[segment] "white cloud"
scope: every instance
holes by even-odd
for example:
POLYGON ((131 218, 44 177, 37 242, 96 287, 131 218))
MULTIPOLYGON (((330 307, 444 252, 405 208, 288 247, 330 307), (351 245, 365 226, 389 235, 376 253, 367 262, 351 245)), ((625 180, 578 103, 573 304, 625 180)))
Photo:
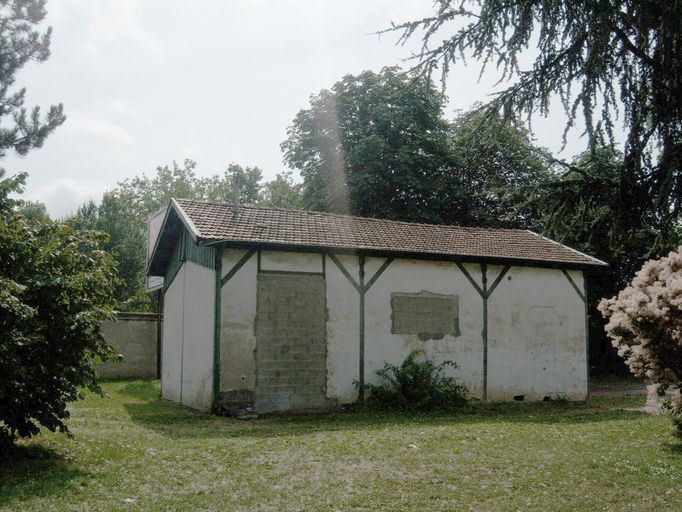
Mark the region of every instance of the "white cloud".
POLYGON ((84 31, 83 39, 77 48, 94 62, 103 67, 102 57, 105 52, 118 52, 124 47, 131 47, 137 52, 143 50, 155 56, 162 55, 162 48, 157 38, 150 34, 143 26, 140 14, 140 0, 97 1, 89 0, 61 0, 49 5, 50 15, 48 21, 54 20, 61 24, 65 20, 69 20, 75 29, 84 31))
POLYGON ((91 199, 98 201, 102 195, 110 186, 102 182, 89 182, 79 181, 69 178, 60 178, 24 194, 21 198, 33 201, 38 201, 45 204, 50 215, 54 218, 60 218, 76 211, 79 206, 91 199))
POLYGON ((134 137, 124 128, 108 119, 105 115, 98 111, 94 110, 92 111, 74 111, 70 112, 64 125, 59 134, 60 137, 75 138, 72 140, 80 142, 85 138, 88 145, 94 141, 98 143, 107 145, 111 149, 111 145, 118 146, 130 146, 135 145, 136 141, 134 137))

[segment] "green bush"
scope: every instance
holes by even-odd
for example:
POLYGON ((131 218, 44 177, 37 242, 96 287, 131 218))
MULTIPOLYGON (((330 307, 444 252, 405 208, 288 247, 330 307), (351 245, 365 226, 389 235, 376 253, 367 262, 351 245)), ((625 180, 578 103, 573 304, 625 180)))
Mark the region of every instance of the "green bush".
POLYGON ((0 216, 0 451, 9 448, 18 437, 29 437, 38 433, 41 425, 53 431, 69 432, 64 422, 68 417, 67 403, 82 397, 82 388, 98 391, 94 362, 107 357, 112 352, 100 334, 101 321, 112 317, 113 287, 116 281, 113 257, 101 250, 106 234, 76 231, 72 227, 48 221, 29 222, 19 216, 0 216))
MULTIPOLYGON (((457 383, 453 377, 442 375, 447 367, 456 368, 456 363, 452 361, 445 361, 439 364, 427 358, 421 358, 419 352, 412 352, 400 366, 387 363, 375 373, 378 378, 378 384, 365 384, 364 389, 367 399, 365 403, 369 407, 386 410, 402 410, 423 412, 436 410, 445 411, 461 408, 467 402, 468 390, 464 385, 457 383)), ((359 383, 355 382, 356 388, 360 387, 359 383)))

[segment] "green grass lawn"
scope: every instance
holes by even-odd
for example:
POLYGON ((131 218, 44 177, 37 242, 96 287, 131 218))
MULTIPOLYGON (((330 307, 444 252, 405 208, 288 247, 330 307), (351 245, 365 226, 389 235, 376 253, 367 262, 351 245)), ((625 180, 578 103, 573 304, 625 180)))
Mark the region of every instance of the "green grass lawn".
POLYGON ((50 432, 22 444, 15 459, 2 461, 0 476, 0 510, 71 511, 124 510, 374 510, 682 510, 682 445, 671 438, 669 419, 639 412, 645 397, 624 397, 593 400, 589 405, 550 403, 479 406, 455 416, 423 416, 351 412, 309 416, 266 417, 248 422, 211 416, 159 401, 159 382, 123 381, 104 384, 106 398, 92 396, 73 406, 70 424, 74 439, 50 432))

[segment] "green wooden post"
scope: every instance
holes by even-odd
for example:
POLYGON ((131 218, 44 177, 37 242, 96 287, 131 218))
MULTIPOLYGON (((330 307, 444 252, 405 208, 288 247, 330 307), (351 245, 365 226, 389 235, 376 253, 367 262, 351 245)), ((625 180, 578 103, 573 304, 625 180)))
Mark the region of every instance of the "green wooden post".
POLYGON ((213 359, 213 405, 214 409, 217 407, 219 399, 220 381, 220 352, 221 330, 221 316, 222 264, 223 247, 221 246, 216 250, 215 273, 215 288, 214 311, 214 336, 213 359))
POLYGON ((365 257, 361 255, 359 257, 359 286, 360 290, 359 295, 359 386, 359 400, 364 401, 365 367, 365 362, 364 358, 365 352, 365 292, 366 292, 364 284, 365 272, 364 267, 365 261, 365 257))
POLYGON ((486 263, 481 263, 482 284, 483 296, 482 294, 483 304, 483 328, 482 332, 483 344, 483 401, 487 401, 488 377, 488 302, 487 279, 487 267, 486 263))

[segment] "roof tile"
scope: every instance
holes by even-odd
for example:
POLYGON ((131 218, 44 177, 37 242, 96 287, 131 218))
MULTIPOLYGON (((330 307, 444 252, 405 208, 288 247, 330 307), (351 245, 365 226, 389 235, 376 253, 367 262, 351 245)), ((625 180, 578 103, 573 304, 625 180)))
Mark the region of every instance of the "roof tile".
POLYGON ((413 223, 290 209, 268 208, 245 205, 239 206, 239 216, 235 219, 231 204, 175 199, 178 205, 197 230, 196 234, 200 243, 219 241, 292 246, 312 246, 320 248, 451 256, 565 264, 583 266, 605 266, 603 262, 527 230, 477 228, 413 223))

